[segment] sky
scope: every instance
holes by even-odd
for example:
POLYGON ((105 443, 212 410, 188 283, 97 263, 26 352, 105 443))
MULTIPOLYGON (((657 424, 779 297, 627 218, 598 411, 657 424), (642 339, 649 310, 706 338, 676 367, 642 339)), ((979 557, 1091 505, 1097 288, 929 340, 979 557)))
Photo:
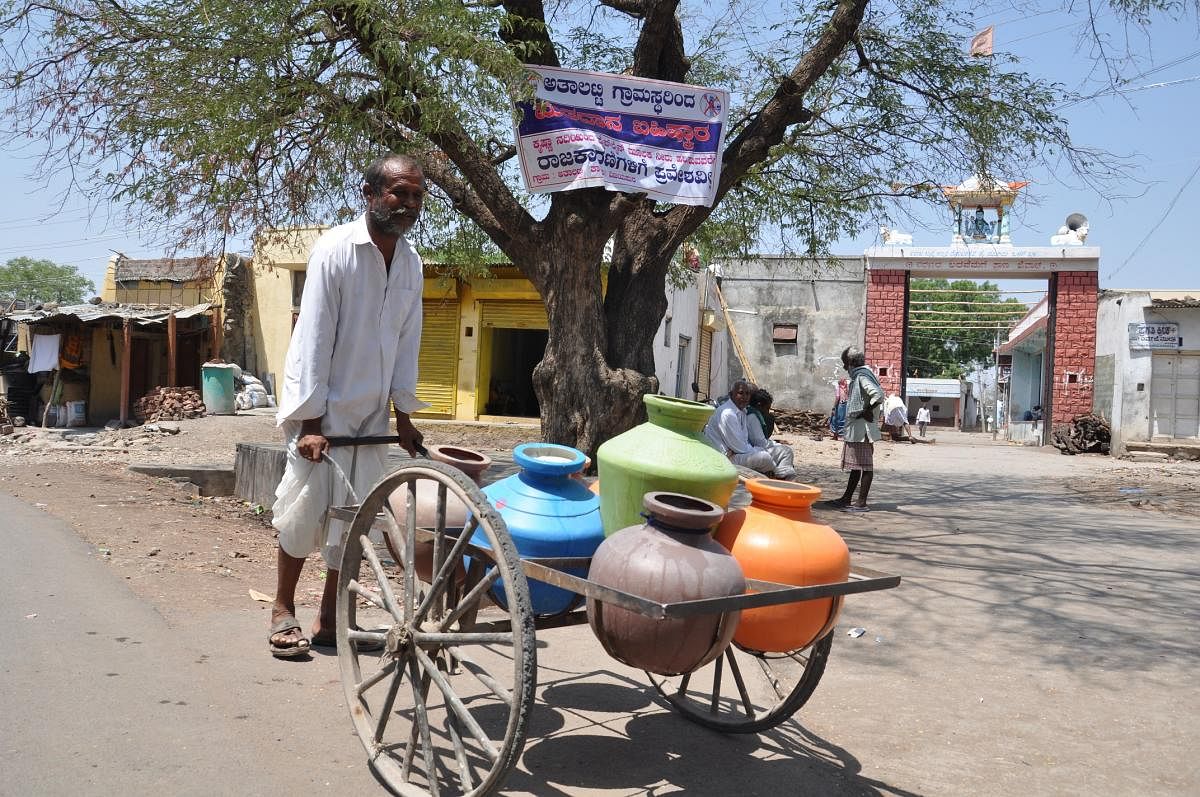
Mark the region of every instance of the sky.
MULTIPOLYGON (((1200 26, 1194 12, 1181 21, 1155 20, 1148 38, 1139 32, 1122 30, 1106 9, 1097 20, 1101 31, 1116 37, 1139 56, 1137 63, 1123 71, 1129 90, 1061 108, 1076 143, 1130 158, 1131 178, 1104 197, 1082 183, 1063 166, 1031 174, 999 174, 1003 179, 1031 181, 1017 207, 1011 236, 1016 246, 1045 246, 1070 213, 1084 213, 1091 223, 1087 245, 1101 248, 1100 285, 1104 288, 1195 289, 1200 295, 1200 276, 1195 258, 1200 202, 1200 26)), ((162 257, 161 230, 140 229, 91 206, 85 197, 63 193, 63 180, 45 184, 31 179, 33 150, 7 151, 0 161, 0 262, 24 255, 75 266, 100 288, 107 263, 115 251, 133 258, 162 257)), ((976 30, 994 24, 995 49, 1019 56, 1026 71, 1089 96, 1108 86, 1079 39, 1086 31, 1083 12, 1068 13, 1050 2, 1032 9, 1009 0, 984 0, 975 15, 976 30)), ((931 209, 919 213, 919 226, 906 228, 918 247, 949 244, 949 214, 931 209)), ((834 252, 853 255, 878 242, 874 230, 837 242, 834 252)), ((239 251, 249 254, 249 242, 242 238, 239 251)))

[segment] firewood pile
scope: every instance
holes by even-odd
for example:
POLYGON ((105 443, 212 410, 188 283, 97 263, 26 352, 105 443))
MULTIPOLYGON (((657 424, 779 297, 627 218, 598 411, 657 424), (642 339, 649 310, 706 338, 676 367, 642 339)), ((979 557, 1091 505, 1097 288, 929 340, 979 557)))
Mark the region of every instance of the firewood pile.
POLYGON ((825 436, 830 435, 829 422, 829 415, 818 412, 785 410, 772 407, 771 414, 775 417, 777 433, 806 434, 825 436))
POLYGON ((1070 423, 1054 425, 1051 435, 1051 444, 1065 454, 1092 453, 1109 453, 1110 447, 1111 431, 1109 423, 1103 417, 1092 414, 1082 414, 1074 417, 1070 423))
POLYGON ((134 412, 137 418, 143 422, 170 421, 202 417, 207 410, 198 391, 193 387, 166 387, 158 386, 134 403, 134 412))

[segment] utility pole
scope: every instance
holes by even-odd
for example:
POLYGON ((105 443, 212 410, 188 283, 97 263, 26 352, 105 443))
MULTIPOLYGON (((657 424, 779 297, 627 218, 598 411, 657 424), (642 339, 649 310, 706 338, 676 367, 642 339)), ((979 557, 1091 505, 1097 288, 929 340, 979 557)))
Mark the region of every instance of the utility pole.
POLYGON ((999 329, 996 329, 995 334, 993 354, 993 378, 994 382, 993 386, 994 390, 993 407, 993 423, 992 436, 993 440, 997 440, 1000 415, 999 408, 999 400, 1000 396, 998 376, 998 361, 999 329))

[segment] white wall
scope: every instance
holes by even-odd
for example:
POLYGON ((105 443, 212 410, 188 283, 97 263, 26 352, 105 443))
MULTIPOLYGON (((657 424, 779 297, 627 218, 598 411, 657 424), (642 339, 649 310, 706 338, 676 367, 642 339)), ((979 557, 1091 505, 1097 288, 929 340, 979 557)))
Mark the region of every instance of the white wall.
MULTIPOLYGON (((1175 292, 1106 290, 1101 292, 1097 315, 1097 381, 1101 382, 1101 369, 1112 369, 1111 403, 1106 412, 1112 429, 1112 454, 1119 455, 1125 452, 1124 443, 1132 441, 1146 441, 1151 439, 1151 398, 1152 350, 1130 350, 1128 323, 1155 323, 1172 322, 1177 324, 1185 346, 1175 352, 1186 354, 1200 354, 1200 308, 1156 308, 1151 305, 1151 298, 1180 298, 1187 294, 1200 295, 1200 291, 1175 292)), ((1096 406, 1101 409, 1107 396, 1096 396, 1096 406)))
POLYGON ((695 377, 699 346, 700 300, 700 287, 705 271, 697 275, 689 275, 688 284, 682 288, 676 288, 668 283, 666 291, 668 307, 656 332, 653 346, 655 369, 660 393, 691 399, 693 395, 690 386, 695 377), (677 376, 680 350, 679 345, 681 335, 690 339, 685 356, 684 375, 680 388, 677 392, 677 376))

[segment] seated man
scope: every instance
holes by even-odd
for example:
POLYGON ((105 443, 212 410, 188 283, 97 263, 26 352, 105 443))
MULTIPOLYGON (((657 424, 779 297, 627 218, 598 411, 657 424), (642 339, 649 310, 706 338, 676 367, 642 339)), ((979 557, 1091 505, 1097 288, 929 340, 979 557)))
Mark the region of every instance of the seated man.
POLYGON ((754 388, 746 380, 736 380, 732 386, 728 396, 717 408, 705 427, 705 435, 715 448, 728 456, 734 464, 744 466, 781 480, 792 480, 797 475, 793 463, 793 452, 790 447, 766 440, 759 425, 748 423, 747 410, 754 388))

